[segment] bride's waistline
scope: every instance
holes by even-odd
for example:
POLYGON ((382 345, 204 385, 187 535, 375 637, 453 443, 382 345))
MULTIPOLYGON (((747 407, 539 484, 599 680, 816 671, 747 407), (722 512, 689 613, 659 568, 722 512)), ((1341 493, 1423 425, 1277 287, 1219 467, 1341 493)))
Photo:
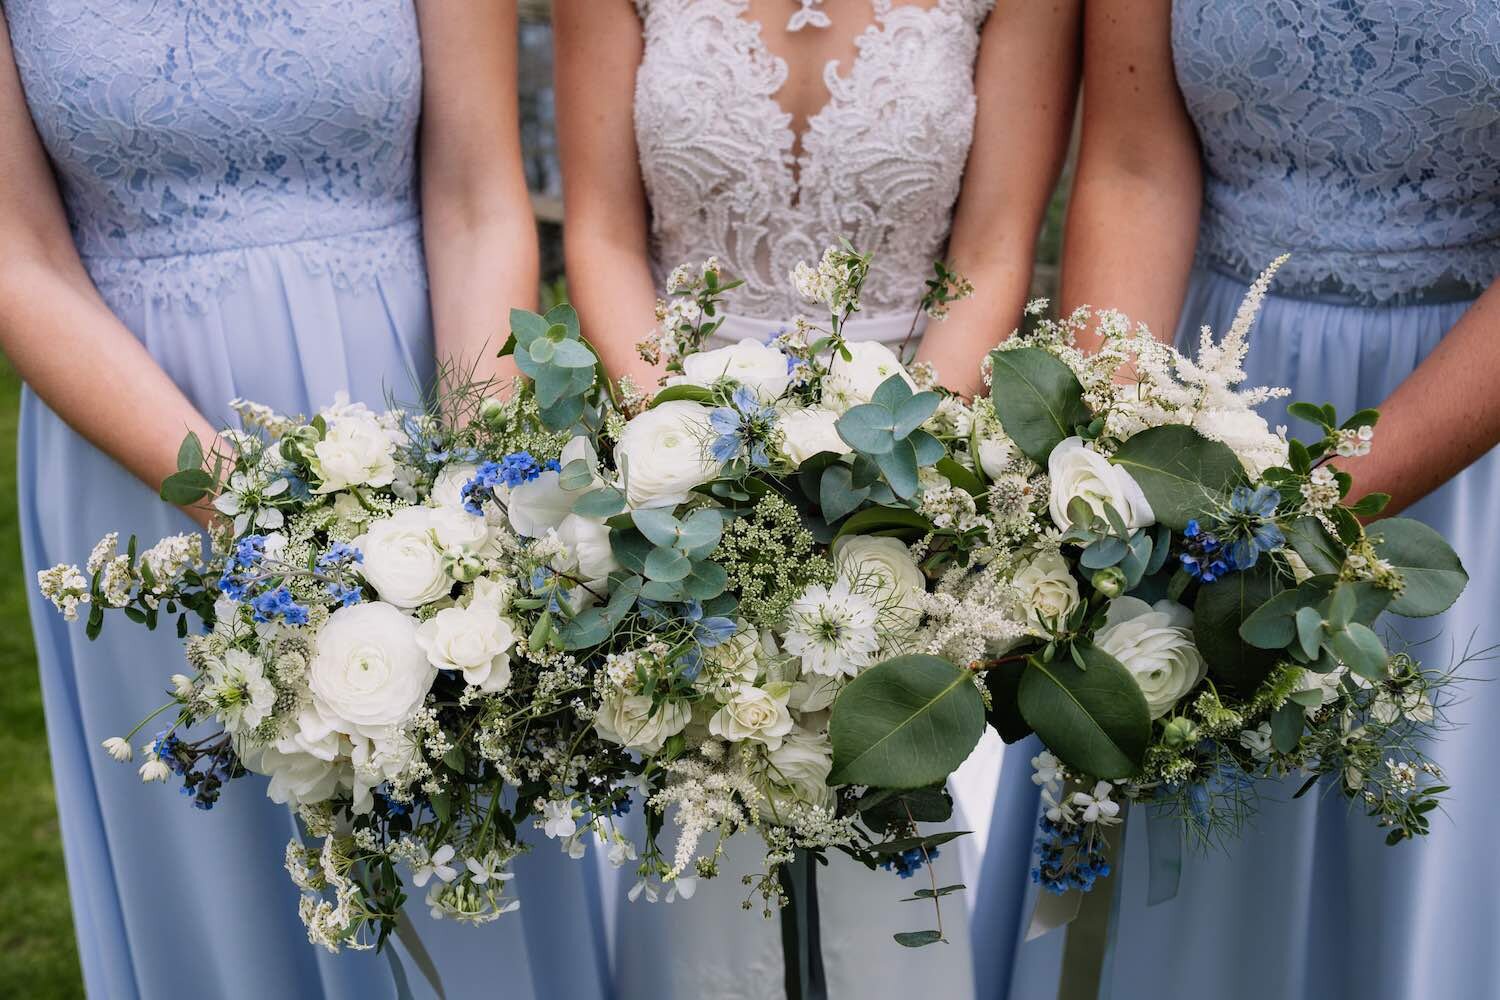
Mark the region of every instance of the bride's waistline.
MULTIPOLYGON (((913 345, 920 340, 927 325, 927 316, 921 314, 913 325, 913 312, 872 315, 859 314, 845 322, 843 329, 846 340, 859 342, 872 341, 897 346, 909 338, 913 345)), ((795 320, 758 318, 728 313, 715 334, 716 339, 731 343, 746 339, 768 342, 795 326, 795 320)))

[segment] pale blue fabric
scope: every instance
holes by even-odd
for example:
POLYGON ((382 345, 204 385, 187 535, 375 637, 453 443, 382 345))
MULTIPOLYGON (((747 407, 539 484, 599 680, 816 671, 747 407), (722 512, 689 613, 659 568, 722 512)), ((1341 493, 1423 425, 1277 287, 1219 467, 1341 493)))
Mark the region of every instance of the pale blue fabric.
MULTIPOLYGON (((1225 331, 1255 272, 1283 251, 1292 251, 1252 335, 1248 382, 1291 387, 1293 399, 1333 403, 1343 413, 1378 404, 1425 358, 1500 270, 1500 9, 1490 0, 1176 0, 1172 40, 1178 79, 1202 142, 1207 181, 1198 259, 1182 314, 1179 344, 1190 349, 1202 324, 1225 331)), ((1431 749, 1455 787, 1426 841, 1388 848, 1374 823, 1336 793, 1291 801, 1296 780, 1269 789, 1256 823, 1224 853, 1187 853, 1178 897, 1154 907, 1146 906, 1148 857, 1144 816, 1130 822, 1103 996, 1118 1000, 1263 1000, 1414 1000, 1500 996, 1500 895, 1496 894, 1494 763, 1500 756, 1500 684, 1470 683, 1447 715, 1458 726, 1431 749)), ((1036 891, 1021 891, 1036 811, 1027 746, 1009 751, 974 926, 980 996, 1026 999, 1055 995, 1063 934, 1020 945, 1036 891)), ((1497 508, 1500 456, 1493 452, 1410 512, 1455 542, 1473 581, 1458 605, 1440 619, 1387 622, 1433 665, 1449 666, 1457 650, 1500 642, 1497 508)), ((1465 675, 1492 679, 1494 664, 1471 664, 1465 675)), ((1265 410, 1273 425, 1286 422, 1284 403, 1265 410)))
MULTIPOLYGON (((212 421, 229 421, 228 400, 240 396, 298 413, 330 402, 339 390, 378 406, 389 393, 410 401, 432 375, 432 339, 418 216, 415 154, 422 71, 414 8, 405 0, 10 0, 3 6, 30 109, 53 162, 84 263, 109 305, 212 421)), ((176 638, 113 621, 95 644, 33 596, 32 607, 72 903, 87 990, 98 998, 381 998, 396 992, 387 959, 366 952, 331 956, 309 944, 297 916, 297 893, 282 869, 283 850, 294 830, 288 811, 266 799, 259 777, 234 782, 212 812, 198 812, 166 786, 141 787, 133 770, 103 756, 99 741, 126 731, 163 700, 159 690, 183 658, 176 638)), ((606 958, 592 865, 569 860, 547 842, 517 865, 523 909, 481 929, 430 920, 417 892, 411 912, 454 997, 604 996, 606 958)), ((28 575, 58 561, 80 562, 107 530, 150 540, 192 527, 28 393, 24 398, 19 453, 22 534, 28 575)), ((409 958, 406 972, 419 996, 428 992, 409 958)))

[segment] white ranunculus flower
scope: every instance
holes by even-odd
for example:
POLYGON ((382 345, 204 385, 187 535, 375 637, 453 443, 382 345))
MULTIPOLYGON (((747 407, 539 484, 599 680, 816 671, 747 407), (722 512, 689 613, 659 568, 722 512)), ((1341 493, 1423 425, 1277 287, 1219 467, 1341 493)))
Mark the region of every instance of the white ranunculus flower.
POLYGON ((314 493, 330 493, 361 485, 378 487, 391 485, 395 477, 396 469, 393 437, 375 415, 364 408, 350 406, 329 421, 325 438, 314 445, 311 466, 321 481, 314 493))
POLYGON ((352 783, 352 768, 346 760, 328 759, 296 749, 286 741, 279 741, 275 746, 254 747, 246 746, 238 751, 247 768, 252 771, 270 777, 267 796, 276 803, 290 806, 311 805, 331 799, 342 786, 346 787, 352 783))
POLYGON ((840 455, 848 454, 852 450, 839 434, 835 426, 839 414, 824 407, 786 409, 779 413, 777 423, 782 442, 781 450, 791 462, 799 466, 818 453, 829 452, 840 455))
POLYGON ((856 535, 848 535, 834 541, 831 552, 834 563, 840 574, 854 582, 856 590, 870 595, 878 607, 883 627, 887 632, 902 631, 915 627, 921 618, 918 596, 926 591, 926 578, 903 542, 894 538, 856 535))
POLYGON ((811 673, 804 673, 793 683, 789 698, 789 707, 804 715, 821 711, 830 707, 849 679, 845 675, 827 676, 811 673))
POLYGON ((1111 505, 1131 529, 1147 527, 1154 523, 1155 516, 1143 492, 1127 471, 1111 463, 1108 459, 1084 445, 1080 437, 1070 437, 1056 446, 1048 457, 1048 470, 1051 487, 1049 510, 1054 523, 1065 531, 1071 523, 1066 509, 1074 499, 1082 498, 1096 515, 1103 516, 1105 504, 1111 505))
POLYGON ((512 623, 483 602, 464 607, 445 608, 418 627, 416 638, 433 667, 462 672, 466 683, 491 693, 502 691, 510 684, 511 672, 509 652, 517 639, 512 623))
POLYGON ((446 550, 458 550, 467 554, 474 554, 485 548, 490 538, 490 528, 484 516, 473 514, 460 507, 429 508, 428 523, 440 548, 446 550))
POLYGON ((752 741, 761 743, 771 750, 779 748, 794 724, 788 708, 790 686, 784 683, 770 685, 765 688, 743 685, 733 690, 730 699, 710 718, 709 733, 731 742, 752 741))
POLYGON ((308 668, 308 682, 318 714, 332 727, 343 733, 384 740, 420 708, 437 674, 417 638, 418 623, 399 608, 384 602, 370 602, 337 609, 317 635, 317 650, 308 668))
POLYGON ((1038 555, 1017 572, 1012 582, 1018 592, 1029 623, 1056 622, 1066 618, 1077 606, 1081 599, 1077 583, 1061 553, 1048 551, 1038 555))
POLYGON ((579 499, 600 485, 597 454, 584 436, 575 436, 563 449, 559 457, 559 466, 565 470, 572 462, 583 459, 591 472, 588 481, 574 489, 564 488, 559 471, 543 470, 535 479, 512 488, 506 504, 510 524, 517 533, 528 538, 543 538, 549 529, 555 529, 572 513, 579 499))
POLYGON ((721 378, 731 379, 749 388, 764 402, 773 402, 785 393, 791 382, 787 357, 777 347, 752 339, 744 339, 736 343, 718 349, 691 354, 682 359, 683 374, 670 380, 668 384, 687 384, 708 387, 721 378))
POLYGON ((1016 451, 1013 441, 1001 432, 997 432, 983 434, 977 439, 976 448, 978 464, 986 477, 992 481, 1000 478, 1016 455, 1016 451))
POLYGON ((652 697, 644 694, 629 694, 621 691, 604 698, 595 719, 595 728, 602 738, 622 746, 649 754, 660 751, 668 739, 682 731, 692 719, 692 709, 689 704, 677 701, 666 701, 654 706, 652 697))
POLYGON ((808 803, 825 808, 832 806, 834 794, 827 781, 832 769, 832 746, 827 736, 795 728, 784 736, 781 746, 765 754, 765 770, 761 776, 761 786, 769 801, 773 818, 799 803, 808 803))
POLYGON ((822 404, 841 413, 855 405, 869 402, 880 385, 894 375, 900 375, 914 391, 916 385, 895 354, 884 344, 873 341, 861 341, 846 344, 852 358, 848 362, 836 353, 829 361, 829 373, 823 382, 822 404))
POLYGON ((1157 718, 1167 713, 1202 680, 1206 672, 1206 663, 1194 642, 1192 631, 1192 614, 1186 607, 1168 600, 1159 601, 1153 606, 1140 599, 1126 596, 1110 601, 1104 625, 1095 637, 1096 646, 1122 663, 1135 679, 1145 696, 1152 718, 1157 718))
POLYGON ((608 527, 601 522, 570 513, 552 533, 563 544, 561 549, 552 559, 550 565, 557 572, 578 580, 584 585, 571 588, 567 600, 576 610, 592 605, 607 589, 607 577, 619 567, 611 546, 608 527))
MULTIPOLYGON (((397 510, 390 516, 369 524, 366 533, 353 543, 365 556, 359 570, 382 600, 402 608, 415 608, 434 601, 448 594, 455 582, 445 567, 441 549, 435 543, 437 538, 435 517, 440 513, 432 508, 410 507, 397 510)), ((483 520, 460 510, 463 517, 472 518, 482 526, 483 520)))
POLYGON ((616 464, 622 471, 627 497, 633 508, 673 506, 684 501, 692 488, 715 479, 721 466, 708 455, 709 444, 713 434, 709 424, 711 408, 691 401, 675 400, 663 403, 635 417, 627 423, 616 446, 616 464))
POLYGON ((463 508, 462 488, 477 475, 477 465, 473 463, 452 463, 443 467, 436 476, 427 501, 429 506, 441 508, 463 508))

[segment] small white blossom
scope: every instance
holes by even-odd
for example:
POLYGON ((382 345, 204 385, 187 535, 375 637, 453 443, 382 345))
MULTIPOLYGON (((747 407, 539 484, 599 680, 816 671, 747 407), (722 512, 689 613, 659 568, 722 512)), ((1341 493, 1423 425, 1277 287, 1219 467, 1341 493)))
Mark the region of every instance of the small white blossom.
POLYGON ((412 875, 412 883, 419 888, 426 885, 435 874, 443 883, 451 883, 457 875, 457 869, 448 863, 454 859, 456 851, 451 845, 442 845, 426 861, 414 867, 412 875))
POLYGON ((1108 825, 1119 821, 1118 816, 1121 806, 1110 798, 1114 787, 1107 781, 1098 781, 1091 792, 1076 791, 1071 798, 1073 804, 1082 808, 1082 818, 1084 822, 1108 825))
POLYGON ((103 741, 102 746, 112 759, 122 763, 131 761, 133 757, 133 751, 128 741, 119 737, 111 737, 103 741))

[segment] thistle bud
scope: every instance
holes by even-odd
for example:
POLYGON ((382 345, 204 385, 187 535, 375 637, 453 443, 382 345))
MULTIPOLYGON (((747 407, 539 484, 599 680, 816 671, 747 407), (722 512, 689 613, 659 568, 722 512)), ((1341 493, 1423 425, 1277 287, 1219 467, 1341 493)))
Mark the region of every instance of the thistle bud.
POLYGON ((1163 739, 1164 744, 1171 748, 1177 748, 1189 745, 1197 740, 1198 734, 1196 723, 1185 717, 1175 717, 1167 722, 1164 728, 1163 739))
POLYGON ((1126 590, 1127 580, 1123 571, 1117 565, 1098 570, 1092 577, 1092 584, 1096 590, 1110 598, 1119 597, 1126 590))

